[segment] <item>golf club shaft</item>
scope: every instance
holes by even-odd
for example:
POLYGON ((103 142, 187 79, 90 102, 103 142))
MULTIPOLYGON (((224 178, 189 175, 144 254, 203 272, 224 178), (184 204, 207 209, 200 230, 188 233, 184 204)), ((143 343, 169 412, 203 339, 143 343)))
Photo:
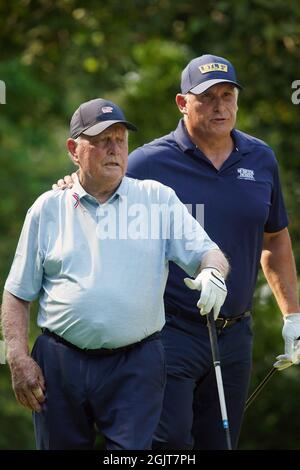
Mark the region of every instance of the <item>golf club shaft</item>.
POLYGON ((246 411, 251 404, 262 389, 274 374, 277 370, 275 367, 272 367, 268 373, 265 377, 257 387, 247 400, 246 402, 244 411, 246 411))
MULTIPOLYGON (((246 402, 244 411, 246 411, 251 404, 262 389, 274 374, 278 369, 273 366, 265 377, 257 387, 247 400, 246 402)), ((300 340, 300 336, 295 340, 298 341, 300 340)))
POLYGON ((217 336, 216 327, 214 319, 213 310, 208 315, 207 321, 212 352, 213 362, 215 370, 216 380, 218 392, 220 406, 222 419, 222 423, 226 434, 226 438, 227 446, 228 450, 232 450, 231 440, 228 419, 225 399, 223 383, 220 364, 220 357, 217 336))

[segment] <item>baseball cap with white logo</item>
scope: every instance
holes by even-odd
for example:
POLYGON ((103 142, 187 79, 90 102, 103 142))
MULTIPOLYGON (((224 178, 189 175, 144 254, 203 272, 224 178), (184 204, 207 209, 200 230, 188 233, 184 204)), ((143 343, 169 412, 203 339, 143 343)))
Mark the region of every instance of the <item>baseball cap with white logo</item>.
POLYGON ((217 84, 226 82, 231 83, 240 89, 243 87, 238 83, 235 70, 232 64, 227 59, 213 55, 205 54, 190 61, 189 63, 183 71, 181 77, 181 92, 185 94, 189 92, 196 94, 201 94, 209 88, 217 84))
POLYGON ((81 134, 92 136, 98 135, 112 125, 118 123, 124 124, 129 130, 137 131, 137 127, 128 121, 127 121, 121 108, 112 102, 101 98, 97 98, 81 104, 77 110, 74 113, 71 119, 70 126, 70 136, 75 139, 81 134))

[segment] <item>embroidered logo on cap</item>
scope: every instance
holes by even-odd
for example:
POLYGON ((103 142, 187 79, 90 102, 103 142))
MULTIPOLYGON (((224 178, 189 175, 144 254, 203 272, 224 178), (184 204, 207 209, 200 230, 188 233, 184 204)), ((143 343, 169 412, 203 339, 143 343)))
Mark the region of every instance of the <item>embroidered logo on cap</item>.
POLYGON ((101 109, 103 113, 111 113, 113 110, 113 108, 109 106, 104 106, 106 107, 102 107, 102 109, 101 109))
POLYGON ((209 64, 201 65, 200 64, 199 69, 202 74, 208 73, 214 71, 228 72, 228 67, 226 64, 220 63, 207 63, 209 64))

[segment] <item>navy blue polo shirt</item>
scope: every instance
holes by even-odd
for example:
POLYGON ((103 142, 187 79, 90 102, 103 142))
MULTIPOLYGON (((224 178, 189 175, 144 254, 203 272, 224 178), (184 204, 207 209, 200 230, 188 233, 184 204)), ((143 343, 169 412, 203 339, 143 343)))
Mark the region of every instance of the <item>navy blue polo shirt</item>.
MULTIPOLYGON (((192 206, 193 216, 197 214, 197 205, 204 204, 204 227, 212 240, 216 242, 226 255, 231 265, 231 271, 227 280, 228 294, 220 314, 226 317, 238 315, 251 308, 261 253, 264 232, 275 232, 287 227, 288 221, 281 189, 277 162, 272 149, 264 142, 235 129, 231 132, 234 142, 234 149, 218 171, 208 158, 192 143, 181 119, 176 130, 137 149, 130 154, 127 174, 132 177, 142 179, 154 179, 173 188, 181 201, 192 206)), ((170 263, 170 271, 165 293, 165 303, 190 313, 199 311, 196 306, 199 293, 189 290, 184 284, 185 273, 176 264, 170 263)))

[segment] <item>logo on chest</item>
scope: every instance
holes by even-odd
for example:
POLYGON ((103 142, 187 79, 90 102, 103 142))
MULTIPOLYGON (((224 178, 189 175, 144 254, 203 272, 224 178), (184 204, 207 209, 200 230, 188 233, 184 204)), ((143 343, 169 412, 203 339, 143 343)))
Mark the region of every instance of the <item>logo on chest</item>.
POLYGON ((240 179, 246 180, 255 181, 254 171, 250 169, 240 168, 237 169, 238 174, 237 178, 240 179))

